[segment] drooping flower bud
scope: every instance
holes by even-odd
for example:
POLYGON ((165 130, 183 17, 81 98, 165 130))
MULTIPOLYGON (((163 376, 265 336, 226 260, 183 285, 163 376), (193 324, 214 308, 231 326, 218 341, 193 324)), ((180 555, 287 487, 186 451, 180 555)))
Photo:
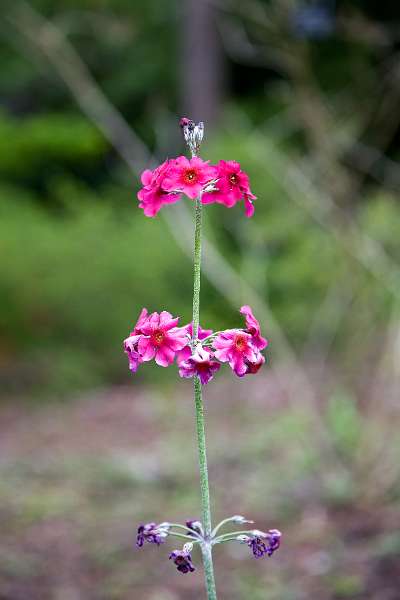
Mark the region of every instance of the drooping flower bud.
POLYGON ((169 559, 172 559, 177 568, 178 571, 184 574, 195 571, 195 567, 193 566, 191 557, 190 552, 185 550, 186 543, 182 550, 175 550, 170 554, 169 559))
POLYGON ((266 556, 270 556, 280 547, 281 531, 274 529, 272 529, 267 532, 263 532, 258 530, 251 531, 252 536, 247 542, 248 546, 252 549, 253 554, 255 558, 260 558, 266 556))
POLYGON ((137 536, 136 545, 141 548, 145 542, 152 543, 159 545, 164 542, 169 533, 169 523, 163 523, 159 525, 153 522, 149 523, 140 525, 137 532, 137 536))

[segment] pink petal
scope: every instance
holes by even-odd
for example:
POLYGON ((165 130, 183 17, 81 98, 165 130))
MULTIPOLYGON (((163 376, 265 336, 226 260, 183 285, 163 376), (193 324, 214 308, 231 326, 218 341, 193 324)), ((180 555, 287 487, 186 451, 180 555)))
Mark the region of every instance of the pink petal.
MULTIPOLYGON (((172 315, 167 311, 161 311, 159 319, 159 326, 162 328, 172 321, 173 319, 172 315)), ((178 319, 174 319, 178 322, 180 320, 178 319)))
POLYGON ((187 343, 187 337, 185 332, 184 331, 182 335, 180 331, 170 336, 171 332, 168 333, 170 334, 166 336, 165 341, 166 345, 170 348, 175 352, 184 348, 187 343))
POLYGON ((245 195, 245 201, 244 199, 245 205, 245 213, 246 217, 250 218, 254 215, 255 209, 254 205, 247 195, 246 197, 245 195))
POLYGON ((151 170, 147 169, 142 173, 141 178, 141 182, 143 185, 144 186, 148 186, 151 184, 153 177, 153 173, 151 170))
POLYGON ((230 359, 231 351, 231 347, 223 349, 217 350, 216 350, 214 354, 217 359, 222 362, 228 362, 230 359))
POLYGON ((174 360, 175 355, 174 351, 165 345, 164 345, 158 349, 155 355, 155 362, 160 366, 164 367, 168 367, 174 360))
POLYGON ((149 361, 154 357, 156 350, 152 344, 149 338, 144 337, 142 336, 138 344, 138 351, 141 356, 142 356, 142 360, 145 362, 149 361))
POLYGON ((191 354, 191 350, 190 346, 185 346, 182 350, 178 351, 177 355, 176 356, 177 364, 181 367, 181 363, 187 361, 189 357, 190 359, 191 354))
POLYGON ((238 353, 237 352, 232 359, 229 364, 234 371, 238 376, 242 376, 246 374, 247 368, 243 358, 243 356, 238 353))

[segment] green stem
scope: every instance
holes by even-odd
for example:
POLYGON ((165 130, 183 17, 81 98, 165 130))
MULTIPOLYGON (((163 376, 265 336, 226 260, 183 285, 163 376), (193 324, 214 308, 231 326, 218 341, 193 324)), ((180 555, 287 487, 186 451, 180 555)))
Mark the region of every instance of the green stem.
MULTIPOLYGON (((211 533, 211 512, 206 449, 205 430, 204 411, 202 399, 202 388, 200 380, 197 376, 194 379, 194 395, 196 414, 196 426, 198 446, 202 515, 202 521, 204 529, 205 538, 205 542, 202 546, 202 552, 208 600, 217 600, 212 558, 211 547, 209 540, 211 533)), ((194 278, 193 301, 193 334, 194 346, 197 342, 199 324, 200 304, 201 251, 201 236, 202 212, 201 195, 195 200, 195 223, 194 246, 194 278)))
POLYGON ((178 533, 179 532, 169 532, 169 535, 188 540, 192 542, 193 544, 198 543, 200 543, 200 540, 194 537, 178 533))
POLYGON ((217 532, 226 524, 233 521, 234 519, 231 517, 223 520, 213 529, 212 533, 212 537, 215 537, 217 532))
POLYGON ((218 539, 226 537, 224 536, 241 535, 251 535, 254 530, 240 530, 227 533, 219 535, 217 538, 218 539))
POLYGON ((214 538, 213 539, 213 544, 221 543, 235 539, 240 535, 246 535, 251 536, 252 534, 252 530, 240 530, 242 531, 232 532, 226 533, 221 535, 214 538))

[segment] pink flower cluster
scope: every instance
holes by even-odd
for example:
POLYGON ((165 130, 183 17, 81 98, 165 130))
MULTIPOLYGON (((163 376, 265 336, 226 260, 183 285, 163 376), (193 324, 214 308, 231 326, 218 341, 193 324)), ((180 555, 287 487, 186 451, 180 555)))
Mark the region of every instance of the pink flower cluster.
POLYGON ((246 217, 251 217, 255 211, 253 201, 257 198, 251 192, 248 174, 241 170, 239 162, 222 160, 216 165, 210 165, 208 161, 204 161, 196 156, 190 159, 180 156, 174 159, 169 159, 152 171, 147 169, 142 173, 141 180, 143 187, 138 193, 139 207, 143 209, 146 216, 153 217, 157 214, 164 204, 174 203, 181 199, 182 194, 194 199, 201 194, 202 204, 218 203, 232 208, 240 199, 244 201, 246 217))
POLYGON ((181 377, 190 378, 197 375, 203 385, 209 382, 220 368, 222 363, 228 362, 234 373, 240 377, 249 374, 255 374, 265 362, 265 358, 260 352, 268 345, 268 341, 261 336, 259 322, 254 316, 251 308, 246 305, 241 307, 240 311, 245 318, 245 327, 240 329, 231 329, 215 333, 211 330, 205 330, 199 327, 197 339, 193 340, 193 327, 191 323, 183 327, 178 326, 179 318, 175 318, 167 311, 148 313, 147 309, 143 308, 136 324, 130 335, 124 342, 124 348, 129 360, 129 367, 132 372, 136 372, 140 364, 154 359, 157 364, 163 367, 171 365, 176 359, 181 377))

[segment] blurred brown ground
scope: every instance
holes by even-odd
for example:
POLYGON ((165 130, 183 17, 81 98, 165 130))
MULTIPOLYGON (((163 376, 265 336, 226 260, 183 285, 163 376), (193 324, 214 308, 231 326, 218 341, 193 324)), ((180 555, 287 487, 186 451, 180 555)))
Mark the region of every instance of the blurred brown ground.
MULTIPOLYGON (((5 600, 50 600, 105 599, 176 600, 204 598, 200 556, 193 555, 198 571, 192 576, 180 576, 167 559, 169 551, 180 545, 171 540, 159 548, 148 545, 140 551, 134 547, 135 529, 139 521, 181 521, 198 516, 199 499, 191 391, 186 382, 177 387, 177 394, 150 388, 117 388, 75 399, 73 403, 36 408, 13 403, 0 407, 0 500, 1 512, 0 599, 5 600)), ((321 447, 307 406, 290 406, 271 371, 244 383, 225 379, 208 388, 206 398, 211 481, 215 520, 238 513, 254 519, 260 529, 276 527, 283 531, 283 545, 272 559, 255 561, 246 546, 226 545, 216 548, 216 571, 220 598, 297 598, 339 599, 346 598, 397 599, 400 582, 400 534, 396 532, 400 511, 386 489, 368 489, 369 482, 375 481, 376 459, 384 471, 394 467, 386 455, 391 439, 375 458, 363 456, 361 437, 358 450, 351 459, 344 458, 330 440, 321 447)))

